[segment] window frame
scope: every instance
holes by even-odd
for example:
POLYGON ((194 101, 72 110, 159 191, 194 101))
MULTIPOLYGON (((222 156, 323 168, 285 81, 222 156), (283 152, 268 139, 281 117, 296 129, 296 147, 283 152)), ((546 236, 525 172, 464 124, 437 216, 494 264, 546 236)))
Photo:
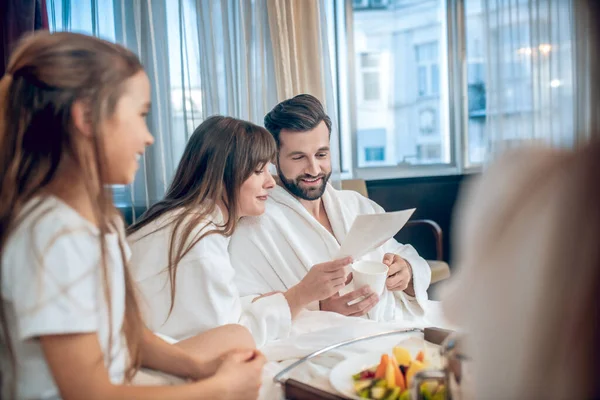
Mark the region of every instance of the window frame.
MULTIPOLYGON (((438 55, 445 45, 447 46, 448 92, 449 141, 450 163, 426 164, 410 164, 394 166, 377 166, 359 167, 357 117, 357 71, 362 72, 362 66, 356 64, 358 58, 354 51, 353 6, 352 0, 336 0, 336 14, 335 19, 338 24, 336 39, 339 40, 341 31, 343 36, 343 46, 337 47, 336 61, 338 65, 346 64, 347 69, 343 75, 337 77, 338 87, 338 115, 348 117, 345 135, 340 129, 340 149, 345 136, 349 137, 351 142, 351 160, 340 160, 342 164, 350 167, 342 169, 342 179, 357 178, 368 180, 377 180, 416 177, 457 175, 479 173, 483 165, 469 163, 468 134, 468 100, 466 96, 468 90, 466 44, 465 7, 464 0, 440 0, 445 8, 447 42, 438 41, 438 55), (341 90, 347 95, 339 96, 341 90), (346 88, 340 89, 345 84, 346 88)), ((441 94, 444 79, 440 77, 438 90, 441 94)), ((431 68, 427 67, 427 74, 431 74, 431 68)), ((429 75, 426 82, 431 85, 429 75)), ((437 69, 442 69, 439 63, 437 69)), ((340 152, 342 158, 344 153, 340 152)))

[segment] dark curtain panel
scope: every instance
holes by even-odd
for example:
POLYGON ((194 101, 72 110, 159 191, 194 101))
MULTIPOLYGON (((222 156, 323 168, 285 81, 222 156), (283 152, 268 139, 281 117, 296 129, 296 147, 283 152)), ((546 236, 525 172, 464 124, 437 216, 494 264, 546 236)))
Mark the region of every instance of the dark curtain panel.
POLYGON ((38 29, 48 29, 48 19, 46 5, 46 0, 0 0, 0 54, 1 58, 0 67, 0 77, 4 74, 8 59, 14 46, 23 35, 38 29))

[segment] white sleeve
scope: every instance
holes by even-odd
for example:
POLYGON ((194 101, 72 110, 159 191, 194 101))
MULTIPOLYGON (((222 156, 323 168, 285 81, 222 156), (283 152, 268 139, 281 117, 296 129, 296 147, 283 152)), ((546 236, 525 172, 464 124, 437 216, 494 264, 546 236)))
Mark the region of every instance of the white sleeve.
POLYGON ((235 278, 236 285, 239 290, 242 297, 247 298, 253 298, 270 292, 286 290, 283 286, 277 288, 273 287, 261 272, 267 273, 271 273, 270 263, 258 246, 250 239, 249 234, 236 235, 232 238, 228 249, 231 258, 231 262, 236 271, 235 278))
POLYGON ((97 241, 86 232, 73 232, 59 235, 43 243, 37 243, 31 248, 22 248, 12 259, 16 266, 10 276, 12 289, 12 299, 16 312, 19 339, 24 340, 42 335, 96 332, 99 326, 100 268, 98 256, 99 252, 97 241))
MULTIPOLYGON (((282 293, 262 298, 254 302, 249 299, 242 301, 234 280, 236 272, 232 266, 227 249, 227 242, 225 238, 217 234, 212 234, 202 239, 185 257, 178 269, 177 278, 176 296, 184 300, 187 309, 195 313, 194 318, 207 328, 219 326, 230 323, 238 323, 249 329, 259 347, 271 340, 287 336, 291 327, 291 313, 287 302, 282 293)), ((190 318, 190 315, 184 315, 180 318, 190 318)))

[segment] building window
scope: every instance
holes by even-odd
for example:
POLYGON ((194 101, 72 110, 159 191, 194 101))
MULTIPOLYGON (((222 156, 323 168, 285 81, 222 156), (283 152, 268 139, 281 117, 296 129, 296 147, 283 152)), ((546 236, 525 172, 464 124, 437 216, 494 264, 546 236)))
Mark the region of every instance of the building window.
POLYGON ((365 151, 365 162, 384 161, 385 159, 385 148, 383 147, 368 147, 364 149, 365 151))
POLYGON ((364 94, 363 99, 366 101, 375 101, 379 100, 380 96, 379 83, 379 72, 364 72, 363 75, 363 92, 364 94))
POLYGON ((362 100, 368 102, 379 101, 381 97, 381 90, 380 73, 381 55, 377 53, 362 53, 360 56, 360 65, 362 81, 362 100))
POLYGON ((432 42, 430 43, 420 44, 415 46, 418 80, 418 96, 433 96, 439 94, 439 65, 438 42, 432 42))
POLYGON ((430 136, 436 132, 436 110, 432 109, 433 108, 429 108, 420 111, 419 116, 419 130, 421 135, 425 135, 430 136))
POLYGON ((440 145, 436 144, 422 144, 417 146, 417 158, 422 161, 433 161, 431 162, 439 161, 441 157, 441 150, 440 145))
MULTIPOLYGON (((442 82, 447 82, 448 67, 441 59, 441 48, 446 42, 446 24, 442 2, 432 0, 422 1, 407 1, 389 0, 384 7, 373 8, 370 1, 368 9, 357 7, 353 8, 353 23, 354 77, 355 98, 352 105, 355 109, 348 109, 348 115, 353 115, 355 132, 341 130, 342 160, 356 161, 355 169, 375 167, 405 168, 411 165, 436 164, 452 164, 452 156, 449 123, 443 110, 448 110, 448 96, 443 93, 442 82), (418 157, 416 147, 424 143, 439 147, 436 159, 418 157), (358 141, 354 147, 345 145, 353 140, 358 141), (367 150, 372 148, 381 148, 376 151, 367 150)), ((340 108, 344 109, 345 99, 340 99, 340 108)))

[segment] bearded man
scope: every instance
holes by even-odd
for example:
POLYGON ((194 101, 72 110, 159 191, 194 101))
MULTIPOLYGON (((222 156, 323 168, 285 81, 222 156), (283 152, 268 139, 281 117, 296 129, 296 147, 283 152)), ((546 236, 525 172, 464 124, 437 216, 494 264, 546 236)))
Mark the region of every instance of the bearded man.
MULTIPOLYGON (((385 212, 380 206, 356 192, 337 190, 328 183, 332 171, 330 141, 331 121, 317 98, 304 94, 284 101, 273 108, 264 118, 265 126, 273 136, 278 146, 276 165, 279 179, 278 185, 271 191, 263 216, 242 218, 231 239, 229 248, 232 264, 236 270, 236 282, 241 295, 250 299, 272 292, 286 292, 286 296, 296 296, 300 302, 304 299, 314 299, 319 287, 333 273, 321 266, 333 260, 354 220, 359 215, 385 212)), ((428 301, 427 292, 431 277, 430 267, 411 245, 400 244, 393 238, 361 259, 383 262, 390 267, 384 291, 379 297, 367 287, 355 288, 350 275, 345 282, 339 282, 341 291, 312 302, 307 309, 330 311, 350 316, 361 316, 380 321, 415 320, 424 316, 428 301)))

